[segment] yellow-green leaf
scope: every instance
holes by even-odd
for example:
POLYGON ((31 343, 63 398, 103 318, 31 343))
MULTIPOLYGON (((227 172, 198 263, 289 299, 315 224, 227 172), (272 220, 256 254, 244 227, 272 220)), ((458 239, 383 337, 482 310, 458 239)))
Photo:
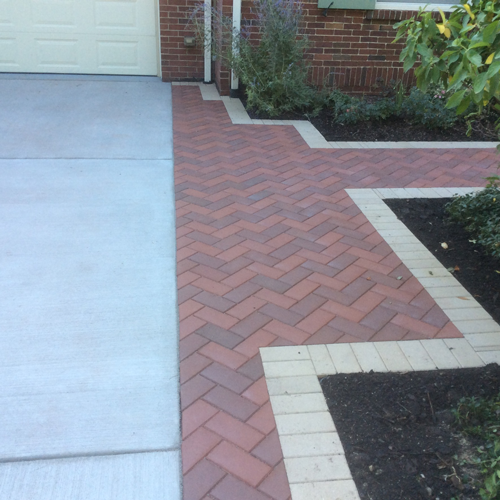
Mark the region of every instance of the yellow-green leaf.
POLYGON ((475 15, 473 14, 469 5, 468 4, 464 4, 464 7, 467 12, 470 16, 473 21, 475 19, 475 15))
POLYGON ((444 35, 447 36, 445 37, 449 39, 451 35, 451 32, 449 28, 445 28, 444 33, 444 35))
POLYGON ((494 52, 490 54, 487 59, 486 58, 485 64, 490 65, 493 61, 493 59, 495 54, 494 52))
POLYGON ((444 34, 445 30, 445 28, 444 24, 438 24, 436 25, 438 29, 441 34, 444 34))
POLYGON ((446 18, 444 13, 441 8, 438 7, 438 11, 440 12, 442 19, 444 25, 446 22, 446 18))

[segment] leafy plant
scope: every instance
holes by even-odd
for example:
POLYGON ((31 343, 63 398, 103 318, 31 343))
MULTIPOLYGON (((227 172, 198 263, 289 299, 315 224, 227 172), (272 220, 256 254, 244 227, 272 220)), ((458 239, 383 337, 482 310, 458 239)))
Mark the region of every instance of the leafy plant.
POLYGON ((457 114, 446 108, 446 91, 436 90, 437 94, 433 92, 429 93, 423 92, 416 88, 413 88, 409 96, 404 99, 402 103, 402 112, 415 124, 423 125, 431 129, 435 129, 439 128, 446 129, 453 127, 457 120, 457 114))
POLYGON ((457 117, 454 112, 446 108, 446 94, 425 93, 416 88, 412 89, 408 97, 401 91, 402 87, 400 86, 393 97, 383 97, 373 101, 351 97, 335 89, 327 99, 327 107, 333 110, 336 123, 343 124, 354 124, 362 121, 375 120, 385 120, 391 117, 403 116, 414 124, 421 125, 431 129, 438 128, 450 128, 457 122, 457 117))
POLYGON ((484 483, 480 489, 480 495, 483 500, 500 500, 500 394, 494 398, 488 399, 472 397, 468 398, 462 398, 454 412, 456 423, 461 432, 467 434, 478 437, 484 444, 477 449, 478 454, 473 463, 478 464, 484 477, 484 483))
MULTIPOLYGON (((310 66, 305 54, 310 44, 302 29, 302 3, 298 0, 255 0, 253 12, 255 16, 256 36, 252 38, 250 31, 245 29, 240 32, 233 29, 231 19, 220 14, 216 11, 212 11, 212 23, 214 27, 211 38, 205 39, 203 22, 204 16, 204 7, 200 5, 195 9, 192 18, 198 38, 202 40, 205 46, 209 46, 225 65, 233 70, 245 86, 248 100, 247 106, 272 117, 287 111, 304 110, 317 106, 317 94, 315 89, 307 84, 310 66)), ((252 24, 244 20, 243 25, 252 24)))
POLYGON ((492 255, 500 258, 500 194, 499 179, 496 175, 488 178, 488 184, 486 188, 479 192, 458 197, 444 207, 452 220, 463 224, 466 230, 471 233, 471 241, 480 244, 485 247, 486 251, 492 255))
POLYGON ((415 72, 418 88, 425 91, 431 84, 441 84, 444 88, 453 92, 446 106, 451 109, 455 108, 458 114, 465 113, 471 104, 475 107, 474 114, 479 115, 490 102, 500 97, 500 2, 489 0, 461 0, 461 5, 456 6, 448 19, 440 9, 440 19, 436 22, 435 13, 420 9, 418 19, 413 18, 399 22, 395 26, 398 30, 395 42, 405 37, 406 45, 400 55, 400 61, 404 61, 404 71, 408 71, 420 59, 420 63, 415 72))

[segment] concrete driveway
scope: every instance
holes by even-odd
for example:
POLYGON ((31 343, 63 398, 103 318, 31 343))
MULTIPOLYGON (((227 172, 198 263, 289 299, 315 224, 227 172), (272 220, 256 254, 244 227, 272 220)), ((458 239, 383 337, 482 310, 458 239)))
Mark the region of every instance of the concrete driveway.
POLYGON ((180 500, 180 450, 178 383, 178 323, 176 309, 171 87, 154 78, 44 77, 31 78, 4 75, 0 80, 0 499, 18 500, 180 500))

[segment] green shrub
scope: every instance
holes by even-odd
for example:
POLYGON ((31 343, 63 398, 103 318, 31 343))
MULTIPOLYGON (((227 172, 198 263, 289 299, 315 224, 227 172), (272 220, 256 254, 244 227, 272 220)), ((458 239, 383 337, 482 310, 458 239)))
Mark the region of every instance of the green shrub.
POLYGON ((397 115, 398 111, 397 101, 394 97, 388 98, 381 98, 373 102, 370 102, 363 98, 352 97, 343 93, 335 88, 329 95, 326 100, 326 107, 330 109, 333 113, 335 118, 335 122, 342 125, 351 125, 362 121, 377 120, 384 120, 392 116, 397 115))
POLYGON ((333 111, 336 122, 342 125, 353 124, 364 121, 381 121, 389 118, 402 116, 415 124, 424 126, 430 129, 440 128, 445 129, 451 128, 456 123, 457 119, 455 112, 446 108, 447 96, 446 91, 436 90, 429 93, 425 93, 414 87, 408 96, 401 93, 393 97, 383 97, 371 102, 363 98, 350 97, 336 89, 331 93, 327 100, 327 106, 333 111))
POLYGON ((471 235, 471 241, 476 242, 484 246, 487 252, 496 257, 500 257, 500 189, 498 185, 496 177, 488 178, 490 182, 485 189, 477 193, 461 196, 456 198, 446 206, 446 210, 452 220, 463 224, 465 228, 471 235))
POLYGON ((336 102, 334 108, 335 122, 342 125, 349 125, 357 123, 361 121, 366 121, 370 119, 367 102, 363 100, 355 98, 351 98, 345 99, 336 102))
POLYGON ((455 92, 446 105, 450 108, 456 108, 458 114, 465 113, 472 104, 477 113, 481 113, 483 108, 500 96, 500 2, 488 0, 461 0, 461 5, 455 5, 448 17, 440 10, 440 22, 436 22, 435 13, 421 8, 417 16, 400 22, 394 26, 398 31, 394 42, 404 39, 405 46, 400 55, 400 61, 404 61, 404 71, 407 71, 417 63, 415 71, 418 87, 425 91, 430 84, 440 84, 455 92))
POLYGON ((423 92, 417 88, 413 88, 408 96, 403 100, 402 107, 402 111, 407 118, 414 124, 422 125, 430 129, 448 129, 454 126, 457 120, 457 116, 455 112, 445 107, 447 102, 446 95, 446 91, 440 91, 438 90, 436 94, 423 92))

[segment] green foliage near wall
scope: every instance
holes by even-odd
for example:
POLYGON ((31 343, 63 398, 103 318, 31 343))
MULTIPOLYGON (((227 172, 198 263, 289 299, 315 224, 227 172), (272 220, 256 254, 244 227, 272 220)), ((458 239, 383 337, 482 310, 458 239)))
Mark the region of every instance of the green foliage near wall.
POLYGON ((400 60, 404 62, 404 70, 407 71, 416 64, 417 87, 425 91, 430 84, 440 84, 453 93, 447 104, 448 108, 456 110, 458 114, 465 113, 473 105, 475 114, 481 113, 484 107, 496 102, 500 95, 500 2, 488 0, 462 0, 462 5, 457 6, 448 17, 441 11, 437 14, 420 8, 418 16, 399 22, 395 26, 398 30, 395 41, 405 39, 406 45, 400 56, 400 60))

